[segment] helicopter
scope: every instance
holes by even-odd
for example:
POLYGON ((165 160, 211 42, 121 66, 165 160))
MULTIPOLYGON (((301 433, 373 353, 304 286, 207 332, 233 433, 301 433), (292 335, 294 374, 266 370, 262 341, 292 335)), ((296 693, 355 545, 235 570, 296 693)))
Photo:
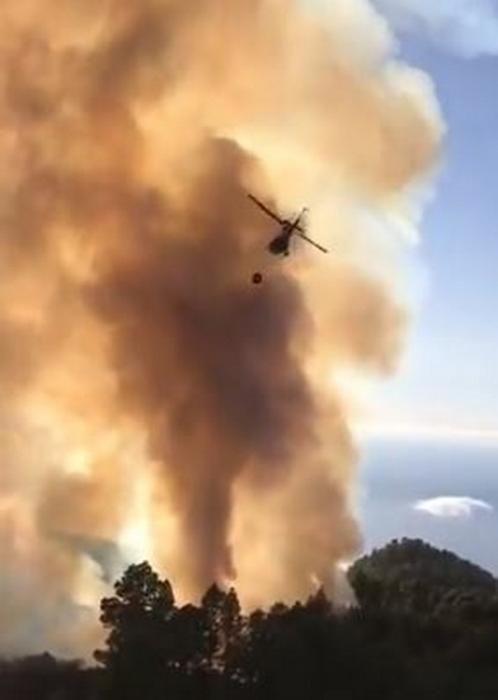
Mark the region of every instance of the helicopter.
MULTIPOLYGON (((290 252, 290 240, 293 235, 297 235, 312 245, 323 253, 328 253, 328 250, 307 236, 301 224, 303 218, 308 210, 304 207, 297 217, 292 221, 283 218, 278 215, 252 194, 248 193, 248 197, 265 213, 279 224, 280 228, 279 232, 270 242, 266 249, 273 255, 289 256, 290 252)), ((263 276, 258 272, 253 275, 252 280, 254 284, 261 284, 263 276)))

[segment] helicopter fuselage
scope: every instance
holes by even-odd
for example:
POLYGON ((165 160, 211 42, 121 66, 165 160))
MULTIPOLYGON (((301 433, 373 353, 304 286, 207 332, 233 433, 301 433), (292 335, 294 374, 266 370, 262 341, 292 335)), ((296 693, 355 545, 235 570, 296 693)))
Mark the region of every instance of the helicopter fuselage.
POLYGON ((294 226, 289 223, 282 226, 281 233, 271 240, 268 246, 268 250, 274 255, 289 255, 289 247, 290 239, 294 230, 294 226))
MULTIPOLYGON (((295 234, 323 252, 328 252, 324 247, 314 241, 306 235, 306 227, 305 223, 301 223, 304 215, 307 211, 307 208, 303 208, 295 220, 291 221, 282 217, 273 211, 265 204, 252 194, 248 193, 248 197, 269 217, 278 223, 280 227, 278 234, 273 238, 267 246, 267 250, 273 255, 278 256, 289 256, 290 238, 295 234)), ((258 272, 253 275, 252 280, 254 284, 260 284, 262 280, 262 275, 258 272)))

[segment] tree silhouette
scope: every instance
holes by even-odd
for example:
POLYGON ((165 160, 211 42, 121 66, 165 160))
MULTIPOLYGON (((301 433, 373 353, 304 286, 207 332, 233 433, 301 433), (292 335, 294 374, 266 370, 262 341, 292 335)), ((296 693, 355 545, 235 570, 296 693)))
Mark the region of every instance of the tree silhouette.
POLYGON ((114 587, 116 595, 102 600, 100 619, 104 627, 110 631, 106 644, 107 649, 95 651, 95 659, 107 668, 109 680, 109 694, 114 697, 126 699, 159 697, 165 690, 169 676, 168 671, 174 664, 175 641, 172 632, 171 622, 175 613, 174 595, 170 583, 159 579, 148 563, 130 566, 114 587))
POLYGON ((494 700, 498 697, 498 597, 495 577, 448 552, 440 551, 420 541, 395 542, 359 560, 350 570, 350 578, 360 604, 346 610, 335 609, 321 589, 305 602, 290 606, 277 602, 267 611, 242 612, 234 588, 227 591, 214 584, 207 590, 199 605, 176 606, 171 584, 160 579, 147 562, 129 567, 115 586, 115 595, 101 602, 101 620, 108 633, 105 647, 95 653, 99 669, 87 669, 46 655, 13 662, 0 662, 0 696, 1 700, 214 700, 368 700, 379 697, 388 700, 494 700))
POLYGON ((243 621, 240 606, 236 592, 233 588, 225 592, 215 584, 208 589, 202 600, 202 612, 205 631, 205 637, 207 641, 206 654, 206 659, 209 669, 216 671, 227 671, 228 674, 237 675, 237 658, 243 634, 243 621))

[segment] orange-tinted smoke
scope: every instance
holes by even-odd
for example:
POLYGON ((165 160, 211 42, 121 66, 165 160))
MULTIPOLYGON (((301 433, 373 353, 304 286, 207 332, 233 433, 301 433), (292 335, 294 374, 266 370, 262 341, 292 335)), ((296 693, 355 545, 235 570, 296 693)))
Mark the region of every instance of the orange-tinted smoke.
MULTIPOLYGON (((305 595, 318 580, 334 588, 334 565, 354 553, 360 539, 349 504, 355 454, 348 431, 348 408, 338 392, 324 392, 311 369, 314 358, 370 369, 390 369, 404 328, 404 314, 391 299, 389 287, 370 275, 367 267, 336 259, 329 269, 298 248, 304 266, 270 261, 265 251, 273 226, 245 196, 249 187, 280 208, 292 205, 297 197, 350 197, 334 226, 355 232, 357 203, 387 208, 432 165, 440 132, 422 77, 388 65, 384 31, 365 2, 338 3, 356 37, 354 50, 334 35, 334 7, 330 5, 329 29, 292 0, 111 0, 79 4, 66 0, 3 0, 0 16, 4 30, 0 43, 0 193, 2 200, 0 311, 0 418, 7 437, 1 449, 5 468, 0 491, 0 527, 24 534, 10 546, 6 580, 13 591, 30 566, 39 573, 22 591, 14 616, 1 613, 1 648, 18 650, 37 642, 66 650, 78 647, 65 628, 73 601, 93 605, 100 592, 97 563, 111 576, 110 551, 133 520, 141 485, 151 484, 144 512, 151 530, 153 554, 185 596, 196 596, 215 579, 222 583, 235 578, 247 603, 305 595), (13 633, 39 604, 39 585, 51 580, 37 627, 39 635, 13 633), (358 46, 376 36, 376 51, 360 56, 358 46), (250 285, 251 274, 264 269, 264 285, 250 285)), ((80 645, 90 643, 85 622, 80 645)))

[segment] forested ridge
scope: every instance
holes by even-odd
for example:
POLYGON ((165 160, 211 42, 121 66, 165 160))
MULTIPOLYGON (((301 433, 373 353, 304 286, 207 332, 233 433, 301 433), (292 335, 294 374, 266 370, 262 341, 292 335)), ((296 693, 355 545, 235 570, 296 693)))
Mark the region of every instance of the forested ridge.
POLYGON ((289 606, 277 602, 270 610, 242 614, 235 589, 224 591, 213 584, 198 605, 177 606, 171 584, 160 579, 147 562, 130 566, 115 585, 115 595, 101 601, 101 621, 107 633, 105 646, 95 652, 95 667, 86 668, 79 662, 63 662, 46 655, 2 662, 0 666, 0 699, 5 700, 156 700, 160 698, 175 700, 368 700, 379 698, 386 700, 475 700, 498 698, 498 583, 491 574, 447 551, 438 550, 420 540, 398 540, 358 560, 347 573, 359 603, 347 609, 334 608, 321 590, 304 602, 289 606))

